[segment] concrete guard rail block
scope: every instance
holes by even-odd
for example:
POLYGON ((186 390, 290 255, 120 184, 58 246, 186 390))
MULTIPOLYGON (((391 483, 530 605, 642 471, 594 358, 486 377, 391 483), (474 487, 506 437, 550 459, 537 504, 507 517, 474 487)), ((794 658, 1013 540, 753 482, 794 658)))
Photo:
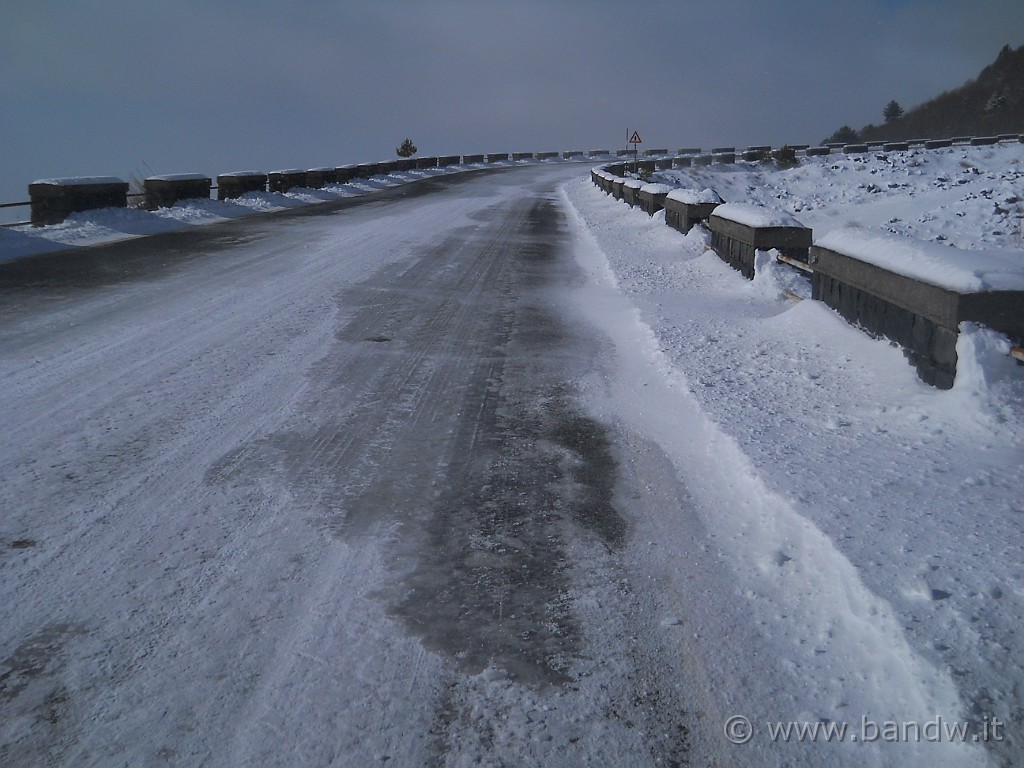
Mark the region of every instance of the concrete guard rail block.
POLYGON ((517 162, 519 161, 534 160, 534 153, 530 152, 518 152, 512 154, 512 159, 517 162))
POLYGON ((437 163, 439 167, 445 167, 459 164, 461 160, 461 156, 455 155, 457 156, 438 156, 437 163))
POLYGON ((714 162, 718 164, 732 164, 736 162, 736 157, 735 153, 717 153, 713 155, 714 162))
MULTIPOLYGON (((812 278, 812 296, 833 308, 849 322, 859 326, 871 334, 884 337, 900 345, 924 382, 942 389, 951 389, 956 374, 958 325, 962 321, 978 322, 1005 334, 1018 343, 1024 336, 1024 290, 963 291, 898 273, 844 252, 844 247, 830 243, 830 237, 811 248, 810 260, 814 270, 812 278)), ((955 257, 955 250, 944 246, 932 246, 950 250, 955 257)))
POLYGON ((706 198, 695 192, 688 194, 689 190, 674 190, 667 195, 663 203, 665 211, 665 224, 684 234, 688 233, 693 226, 702 222, 706 222, 715 209, 722 204, 721 199, 702 201, 706 198))
POLYGON ((631 208, 640 205, 640 197, 639 195, 641 187, 646 184, 643 180, 629 178, 631 179, 625 179, 622 185, 622 200, 628 204, 631 208))
POLYGON ((333 184, 337 182, 337 173, 335 168, 331 167, 307 169, 306 185, 310 188, 315 189, 319 189, 329 184, 333 184))
POLYGON ((431 156, 427 157, 423 157, 415 159, 415 167, 418 169, 423 169, 436 168, 438 165, 438 158, 435 156, 431 156))
POLYGON ((667 170, 673 168, 673 162, 672 158, 660 158, 654 161, 657 170, 667 170))
POLYGON ((622 157, 633 154, 632 150, 620 149, 616 151, 616 157, 622 157))
POLYGON ((850 154, 863 153, 869 151, 869 146, 866 144, 850 144, 842 146, 842 151, 846 154, 850 154))
POLYGON ((588 157, 599 157, 610 156, 611 153, 606 149, 593 149, 588 151, 588 157))
POLYGON ((307 173, 305 170, 293 169, 274 171, 268 173, 268 181, 269 191, 273 192, 284 193, 294 188, 302 188, 306 187, 307 181, 307 173))
POLYGON ((887 152, 892 151, 909 151, 909 143, 905 142, 886 142, 881 145, 883 150, 887 152))
POLYGON ((683 157, 676 157, 672 159, 672 167, 677 168, 690 167, 692 163, 693 158, 688 156, 683 157))
POLYGON ((464 155, 462 160, 462 164, 467 164, 484 163, 484 154, 473 154, 471 155, 464 155))
POLYGON ((664 208, 665 199, 672 188, 665 184, 647 184, 640 188, 638 195, 639 199, 639 204, 642 210, 651 216, 664 208))
POLYGON ((612 194, 615 199, 620 200, 624 200, 624 187, 625 179, 619 178, 612 181, 612 194))
POLYGON ((379 173, 380 163, 363 163, 355 166, 355 178, 361 178, 368 179, 379 173))
POLYGON ((975 137, 970 140, 970 146, 985 146, 997 144, 999 140, 997 136, 991 136, 989 137, 975 137))
POLYGON ((754 279, 755 251, 777 249, 786 256, 807 263, 812 242, 812 230, 799 222, 787 213, 769 210, 753 205, 733 203, 718 206, 708 218, 708 227, 712 233, 712 249, 725 261, 749 279, 754 279))
POLYGON ((718 148, 713 148, 711 154, 715 155, 722 154, 735 153, 735 147, 716 147, 718 148))
POLYGON ((152 210, 163 207, 171 207, 181 200, 192 199, 210 199, 212 181, 210 177, 200 174, 176 174, 149 177, 144 180, 145 204, 147 209, 152 210))
POLYGON ((669 154, 668 150, 663 148, 653 148, 644 150, 643 154, 648 157, 651 157, 667 155, 669 154))
POLYGON ((507 162, 510 157, 508 153, 489 153, 486 157, 487 163, 507 162))
POLYGON ((953 139, 941 139, 939 140, 930 140, 925 142, 925 149, 934 149, 947 148, 953 146, 953 139))
POLYGON ((356 178, 356 167, 353 165, 346 165, 348 166, 335 167, 335 173, 336 183, 344 184, 356 178))
POLYGON ((553 151, 551 152, 539 152, 534 154, 537 160, 541 161, 543 160, 556 159, 560 156, 560 152, 553 151))
POLYGON ((394 170, 400 172, 404 172, 416 169, 416 160, 412 158, 405 158, 397 160, 391 162, 394 170))
POLYGON ((258 171, 244 171, 217 175, 217 200, 223 200, 237 198, 245 194, 253 192, 265 192, 267 188, 268 174, 258 171))
POLYGON ((710 166, 713 161, 713 155, 699 155, 694 157, 692 161, 692 165, 697 166, 710 166))
POLYGON ((584 156, 584 151, 563 151, 562 154, 563 159, 570 159, 579 158, 584 156))
POLYGON ((28 186, 31 209, 31 223, 36 226, 61 223, 70 213, 109 207, 123 208, 127 206, 128 183, 116 177, 73 177, 37 180, 28 186))
POLYGON ((702 154, 702 149, 698 147, 699 148, 680 148, 676 151, 678 155, 698 155, 702 154))
POLYGON ((817 147, 808 147, 804 150, 806 156, 825 156, 831 154, 831 148, 826 146, 821 146, 817 147))

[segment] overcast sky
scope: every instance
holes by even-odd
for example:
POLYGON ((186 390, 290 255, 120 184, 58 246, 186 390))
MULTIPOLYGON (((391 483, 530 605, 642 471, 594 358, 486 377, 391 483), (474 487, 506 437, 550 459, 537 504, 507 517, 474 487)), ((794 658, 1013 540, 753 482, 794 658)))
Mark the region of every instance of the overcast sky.
POLYGON ((151 174, 300 168, 393 158, 400 140, 409 135, 424 154, 612 148, 624 146, 627 130, 638 129, 647 147, 720 146, 819 142, 844 123, 857 127, 882 120, 882 107, 893 98, 908 108, 973 78, 1006 45, 1024 44, 1024 2, 1017 0, 655 0, 609 1, 345 0, 132 0, 3 0, 0 12, 0 159, 0 202, 26 198, 26 185, 35 178, 82 175, 146 176, 151 174))

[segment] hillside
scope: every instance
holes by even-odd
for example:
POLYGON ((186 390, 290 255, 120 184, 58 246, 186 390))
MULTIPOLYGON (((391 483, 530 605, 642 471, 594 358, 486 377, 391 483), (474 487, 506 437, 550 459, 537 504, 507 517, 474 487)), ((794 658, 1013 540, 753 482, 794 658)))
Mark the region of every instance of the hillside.
POLYGON ((984 69, 977 78, 956 89, 944 93, 926 103, 907 110, 902 117, 882 125, 869 125, 859 131, 861 140, 909 140, 919 138, 949 138, 966 135, 977 136, 1024 132, 1024 45, 1014 51, 1007 45, 999 53, 995 61, 984 69))

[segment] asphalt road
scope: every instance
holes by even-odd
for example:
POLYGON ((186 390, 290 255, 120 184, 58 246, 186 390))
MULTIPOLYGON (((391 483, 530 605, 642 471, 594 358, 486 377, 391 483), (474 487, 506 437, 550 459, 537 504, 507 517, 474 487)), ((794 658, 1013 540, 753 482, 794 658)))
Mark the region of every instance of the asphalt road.
MULTIPOLYGON (((657 621, 658 592, 630 558, 634 520, 644 503, 637 469, 622 466, 622 437, 579 407, 578 381, 599 369, 604 341, 566 309, 566 296, 582 278, 570 255, 557 185, 587 169, 563 164, 425 182, 310 211, 267 217, 0 266, 0 765, 688 765, 695 756, 694 673, 657 621)), ((665 478, 658 497, 685 493, 665 478)))

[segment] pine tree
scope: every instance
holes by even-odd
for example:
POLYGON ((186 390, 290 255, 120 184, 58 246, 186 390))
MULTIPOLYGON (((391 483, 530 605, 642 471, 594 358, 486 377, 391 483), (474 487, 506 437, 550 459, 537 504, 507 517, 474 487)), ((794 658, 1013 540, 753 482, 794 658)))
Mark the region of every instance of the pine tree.
POLYGON ((822 143, 836 143, 851 144, 860 142, 860 137, 857 131, 848 125, 845 125, 836 131, 827 139, 822 143))
POLYGON ((418 149, 409 138, 405 138, 400 147, 396 149, 397 155, 404 158, 410 157, 416 153, 418 149))
POLYGON ((892 122, 902 116, 904 112, 903 108, 895 100, 891 100, 884 108, 883 113, 886 123, 892 122))

